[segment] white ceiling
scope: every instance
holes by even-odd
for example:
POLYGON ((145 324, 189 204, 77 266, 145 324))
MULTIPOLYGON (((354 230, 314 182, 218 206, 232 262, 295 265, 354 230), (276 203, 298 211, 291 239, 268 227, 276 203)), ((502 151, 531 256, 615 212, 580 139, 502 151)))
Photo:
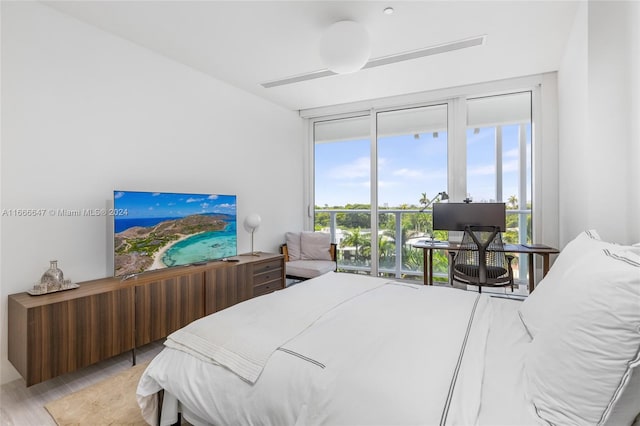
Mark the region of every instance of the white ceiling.
POLYGON ((557 70, 578 5, 577 1, 426 1, 163 1, 45 1, 51 7, 240 88, 292 110, 298 110, 456 86, 557 70), (325 69, 317 49, 324 30, 333 23, 345 19, 361 22, 368 29, 372 42, 372 59, 481 35, 486 35, 485 45, 363 70, 353 74, 332 76, 266 89, 261 83, 325 69), (391 5, 396 12, 388 16, 381 11, 391 5))

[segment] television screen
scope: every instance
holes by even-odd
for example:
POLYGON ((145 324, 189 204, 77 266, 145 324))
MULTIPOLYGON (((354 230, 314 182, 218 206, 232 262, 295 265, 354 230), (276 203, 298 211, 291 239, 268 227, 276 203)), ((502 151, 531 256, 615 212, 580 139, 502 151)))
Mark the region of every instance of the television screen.
POLYGON ((237 251, 236 212, 236 195, 170 193, 127 191, 114 191, 114 262, 115 276, 134 274, 170 267, 210 261, 236 255, 237 251))
POLYGON ((433 230, 464 231, 466 225, 472 225, 495 226, 499 227, 501 232, 504 232, 506 227, 506 210, 505 203, 438 203, 433 205, 433 230))

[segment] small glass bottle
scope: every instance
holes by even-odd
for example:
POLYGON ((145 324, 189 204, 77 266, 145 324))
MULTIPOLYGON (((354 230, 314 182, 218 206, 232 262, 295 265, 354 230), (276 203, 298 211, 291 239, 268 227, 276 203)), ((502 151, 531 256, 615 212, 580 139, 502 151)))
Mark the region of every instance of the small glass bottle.
POLYGON ((63 273, 57 266, 57 260, 51 260, 50 263, 50 268, 43 274, 41 279, 41 283, 46 283, 50 285, 55 284, 62 285, 64 278, 63 273))

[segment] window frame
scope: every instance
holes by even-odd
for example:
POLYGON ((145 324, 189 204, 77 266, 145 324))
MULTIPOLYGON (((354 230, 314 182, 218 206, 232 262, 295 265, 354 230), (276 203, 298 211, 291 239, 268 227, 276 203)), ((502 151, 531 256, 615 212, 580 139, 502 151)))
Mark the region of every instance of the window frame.
MULTIPOLYGON (((377 232, 377 114, 383 112, 442 104, 447 103, 448 129, 448 192, 452 200, 463 200, 466 196, 467 175, 466 140, 467 121, 466 116, 466 103, 468 99, 530 91, 532 107, 531 112, 531 189, 533 241, 557 246, 559 225, 557 178, 557 121, 552 118, 557 109, 557 73, 542 74, 413 94, 333 106, 301 110, 299 115, 306 120, 308 139, 304 149, 306 172, 304 177, 305 229, 314 230, 315 189, 314 128, 315 122, 360 116, 369 116, 371 129, 370 140, 372 145, 371 156, 371 231, 377 232), (543 129, 543 105, 546 112, 547 126, 543 129), (551 178, 543 179, 545 174, 549 174, 551 178), (541 169, 546 165, 544 174, 541 169), (543 227, 543 218, 547 223, 543 227)), ((377 260, 372 266, 371 276, 378 276, 377 260)), ((377 245, 372 243, 372 259, 377 259, 377 245)))

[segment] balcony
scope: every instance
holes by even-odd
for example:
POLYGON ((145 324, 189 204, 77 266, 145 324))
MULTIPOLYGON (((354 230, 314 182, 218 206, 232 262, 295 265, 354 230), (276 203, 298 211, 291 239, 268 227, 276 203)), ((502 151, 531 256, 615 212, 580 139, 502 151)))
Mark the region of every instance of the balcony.
MULTIPOLYGON (((420 211, 409 209, 379 209, 378 214, 378 257, 377 266, 378 276, 418 282, 422 282, 424 269, 422 250, 413 248, 412 244, 419 240, 429 238, 433 235, 436 239, 446 240, 449 236, 446 231, 432 231, 431 210, 420 211), (399 235, 401 243, 396 244, 399 235)), ((371 255, 371 232, 370 225, 371 211, 367 209, 323 209, 315 209, 315 229, 330 233, 332 241, 338 245, 338 271, 371 275, 373 267, 371 255)), ((531 228, 531 209, 524 210, 507 210, 507 230, 503 234, 504 243, 522 244, 530 242, 531 228)), ((448 281, 448 260, 446 252, 436 251, 434 255, 434 281, 444 283, 448 281)), ((514 267, 514 274, 519 287, 525 289, 528 276, 527 256, 515 254, 514 267)))

